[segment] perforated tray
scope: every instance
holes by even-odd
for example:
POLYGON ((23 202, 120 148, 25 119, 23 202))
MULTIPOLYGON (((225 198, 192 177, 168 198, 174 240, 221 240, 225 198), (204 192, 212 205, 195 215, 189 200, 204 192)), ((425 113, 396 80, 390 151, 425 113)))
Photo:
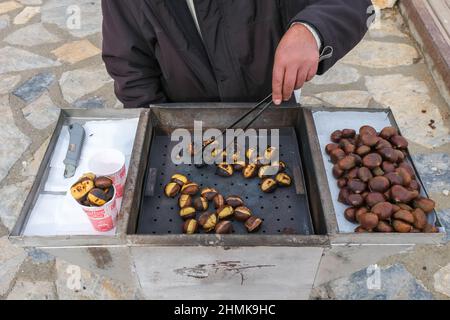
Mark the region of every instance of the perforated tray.
MULTIPOLYGON (((294 185, 288 188, 279 188, 272 194, 265 194, 259 189, 260 179, 256 178, 250 180, 244 179, 240 173, 236 173, 233 177, 225 178, 215 175, 215 166, 199 169, 192 165, 174 165, 170 159, 171 149, 177 142, 171 142, 169 135, 159 132, 154 133, 150 152, 149 163, 147 170, 146 185, 147 190, 141 205, 137 230, 137 234, 152 234, 156 235, 171 234, 181 234, 183 222, 178 213, 179 209, 176 199, 170 199, 164 196, 164 187, 169 181, 171 176, 176 173, 184 174, 191 180, 197 183, 202 187, 214 187, 225 197, 229 195, 239 195, 254 214, 263 219, 263 225, 259 232, 261 234, 273 235, 282 234, 289 230, 290 234, 308 235, 314 234, 304 182, 297 137, 293 128, 282 128, 280 132, 280 158, 288 165, 288 173, 294 178, 294 185)), ((247 234, 246 230, 242 223, 235 221, 233 225, 235 234, 247 234)), ((211 202, 209 212, 215 210, 211 202)))

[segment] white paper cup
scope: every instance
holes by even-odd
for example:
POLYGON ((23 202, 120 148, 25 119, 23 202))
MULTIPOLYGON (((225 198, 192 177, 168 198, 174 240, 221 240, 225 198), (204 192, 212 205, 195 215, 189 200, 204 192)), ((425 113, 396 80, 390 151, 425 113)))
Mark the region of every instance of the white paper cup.
POLYGON ((105 149, 101 150, 92 156, 88 161, 88 170, 93 173, 97 176, 105 176, 110 178, 113 182, 115 189, 117 199, 121 199, 123 195, 126 178, 125 157, 122 152, 115 149, 105 149))
POLYGON ((115 190, 113 198, 107 203, 100 207, 90 207, 84 206, 80 204, 81 208, 87 215, 92 225, 96 231, 102 232, 106 232, 112 230, 116 225, 117 218, 118 214, 118 210, 116 202, 116 190, 115 190))

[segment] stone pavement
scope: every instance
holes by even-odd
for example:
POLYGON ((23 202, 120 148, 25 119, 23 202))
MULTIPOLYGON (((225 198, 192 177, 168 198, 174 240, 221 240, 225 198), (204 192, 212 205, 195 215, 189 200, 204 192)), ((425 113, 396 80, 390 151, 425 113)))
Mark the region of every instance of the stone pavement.
MULTIPOLYGON (((101 21, 100 0, 13 0, 0 2, 0 290, 0 297, 12 299, 63 299, 68 298, 91 299, 144 298, 138 284, 132 284, 82 269, 83 287, 72 289, 69 285, 68 262, 34 249, 22 249, 11 245, 7 239, 35 175, 61 108, 122 108, 114 96, 112 81, 106 73, 100 57, 101 37, 101 21)), ((439 94, 422 56, 408 31, 400 14, 395 8, 383 10, 382 18, 358 47, 325 76, 318 77, 303 89, 303 103, 309 105, 331 105, 341 107, 391 107, 403 133, 411 143, 411 151, 430 194, 437 201, 440 219, 450 232, 450 111, 448 103, 439 94)), ((383 278, 388 279, 377 292, 367 292, 365 263, 360 268, 315 285, 310 298, 323 298, 350 299, 354 298, 395 299, 409 298, 420 299, 450 299, 450 245, 438 246, 418 246, 400 254, 380 255, 377 261, 383 278)))

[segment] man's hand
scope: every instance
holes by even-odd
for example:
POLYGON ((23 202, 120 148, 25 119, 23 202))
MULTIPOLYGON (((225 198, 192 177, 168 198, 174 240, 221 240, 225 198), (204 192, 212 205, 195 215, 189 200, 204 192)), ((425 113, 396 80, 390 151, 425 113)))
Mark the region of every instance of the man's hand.
POLYGON ((277 105, 281 104, 282 100, 287 101, 291 98, 294 90, 302 88, 304 83, 313 79, 317 72, 319 61, 319 51, 316 40, 310 31, 303 24, 296 24, 291 26, 281 40, 276 52, 273 73, 273 102, 277 105))

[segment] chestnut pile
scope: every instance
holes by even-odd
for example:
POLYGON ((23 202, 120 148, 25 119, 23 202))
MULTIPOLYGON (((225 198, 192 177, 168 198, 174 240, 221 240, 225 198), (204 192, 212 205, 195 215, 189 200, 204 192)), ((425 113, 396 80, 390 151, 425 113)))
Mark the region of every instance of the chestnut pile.
POLYGON ((263 220, 253 215, 250 209, 246 207, 244 202, 239 196, 233 196, 223 197, 216 189, 210 188, 205 188, 201 190, 197 183, 189 181, 186 176, 180 174, 176 174, 171 177, 170 181, 165 187, 165 195, 170 198, 176 198, 178 195, 179 215, 185 222, 183 225, 183 232, 187 234, 193 234, 197 233, 200 226, 206 233, 214 231, 217 234, 229 234, 233 232, 232 220, 244 223, 246 228, 249 233, 258 231, 263 220), (196 213, 201 213, 198 217, 196 213))
POLYGON ((331 143, 326 146, 326 152, 330 157, 333 167, 333 174, 340 189, 338 201, 351 207, 345 210, 344 216, 349 222, 361 224, 354 231, 360 233, 366 232, 433 233, 438 232, 437 228, 427 223, 427 215, 433 211, 435 207, 434 201, 420 196, 420 185, 416 179, 414 169, 406 162, 408 142, 394 127, 386 127, 379 133, 372 126, 362 126, 358 133, 352 129, 337 130, 331 134, 331 143))
POLYGON ((73 198, 79 203, 84 206, 91 207, 99 207, 104 205, 109 202, 113 198, 114 194, 114 188, 112 180, 107 177, 96 177, 96 175, 92 173, 86 173, 74 184, 71 186, 70 191, 73 198))

